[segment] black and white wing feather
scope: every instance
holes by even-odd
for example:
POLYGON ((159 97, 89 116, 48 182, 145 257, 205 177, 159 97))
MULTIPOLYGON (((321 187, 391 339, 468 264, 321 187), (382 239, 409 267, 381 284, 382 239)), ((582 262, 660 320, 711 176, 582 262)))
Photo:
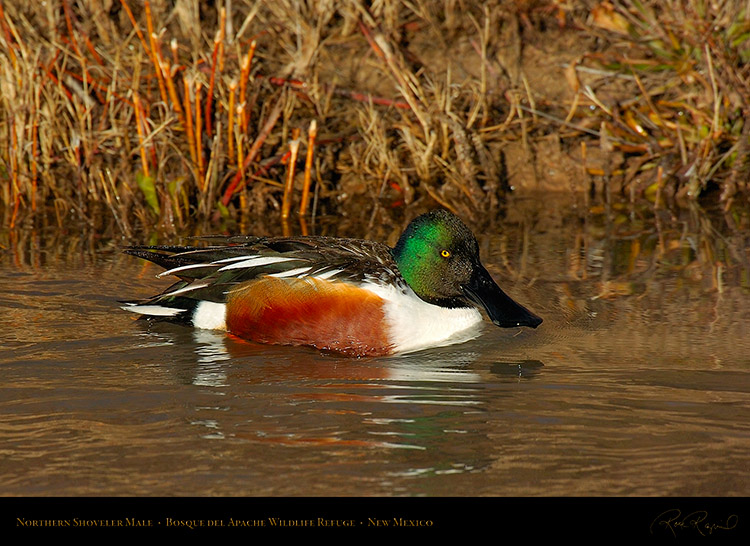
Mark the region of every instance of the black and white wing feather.
POLYGON ((158 277, 173 276, 180 279, 162 293, 144 302, 130 303, 134 305, 180 310, 173 312, 164 309, 158 314, 172 316, 194 306, 197 301, 223 303, 231 290, 239 285, 264 276, 283 278, 313 278, 352 283, 372 282, 393 284, 405 289, 406 284, 398 270, 389 247, 381 243, 365 240, 323 237, 239 237, 221 238, 221 243, 203 247, 167 246, 135 246, 125 249, 126 253, 148 260, 166 269, 158 277))

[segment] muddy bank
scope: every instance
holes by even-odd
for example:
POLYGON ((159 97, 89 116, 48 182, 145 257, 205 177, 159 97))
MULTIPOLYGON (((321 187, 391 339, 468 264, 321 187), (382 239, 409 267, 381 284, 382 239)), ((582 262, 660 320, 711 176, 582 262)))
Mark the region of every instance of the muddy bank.
POLYGON ((108 216, 127 237, 139 228, 156 226, 177 231, 194 223, 247 222, 270 215, 288 218, 363 213, 373 223, 381 211, 443 206, 474 220, 498 214, 513 194, 534 192, 618 194, 631 199, 698 200, 715 195, 728 210, 735 201, 747 203, 750 85, 747 11, 734 3, 707 6, 688 0, 676 2, 489 2, 478 5, 455 2, 408 3, 395 0, 369 6, 354 0, 305 4, 294 2, 131 2, 124 0, 46 3, 43 10, 15 2, 2 7, 0 138, 4 141, 0 213, 5 226, 14 226, 51 210, 59 227, 75 216, 93 224, 108 216))

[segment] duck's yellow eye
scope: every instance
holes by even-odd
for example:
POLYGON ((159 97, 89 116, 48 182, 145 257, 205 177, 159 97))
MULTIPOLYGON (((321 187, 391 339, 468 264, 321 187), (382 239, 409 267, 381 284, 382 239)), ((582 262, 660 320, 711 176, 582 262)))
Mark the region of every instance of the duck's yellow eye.
POLYGON ((443 258, 447 258, 451 256, 451 255, 450 251, 446 250, 442 250, 441 253, 440 253, 443 258))

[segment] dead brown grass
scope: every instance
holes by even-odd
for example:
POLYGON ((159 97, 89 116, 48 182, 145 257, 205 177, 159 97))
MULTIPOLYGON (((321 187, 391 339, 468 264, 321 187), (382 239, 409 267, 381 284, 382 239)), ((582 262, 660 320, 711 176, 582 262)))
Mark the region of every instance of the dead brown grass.
POLYGON ((699 199, 715 190, 727 207, 747 197, 750 97, 750 8, 746 2, 706 3, 698 0, 585 2, 558 0, 500 2, 323 0, 319 2, 227 0, 213 3, 190 0, 49 0, 43 7, 15 1, 0 5, 0 155, 2 159, 0 207, 5 225, 15 226, 51 211, 61 226, 72 214, 93 224, 110 217, 127 237, 136 225, 173 228, 222 218, 241 219, 276 212, 281 216, 334 213, 348 207, 399 207, 430 202, 472 217, 496 213, 513 188, 552 191, 588 191, 593 187, 651 199, 660 206, 674 199, 699 199))

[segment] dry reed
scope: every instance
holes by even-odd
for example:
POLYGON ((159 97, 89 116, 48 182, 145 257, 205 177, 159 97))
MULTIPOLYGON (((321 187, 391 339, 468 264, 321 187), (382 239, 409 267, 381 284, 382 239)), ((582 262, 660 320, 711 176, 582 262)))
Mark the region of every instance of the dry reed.
POLYGON ((252 2, 146 1, 49 0, 43 9, 21 2, 0 3, 0 209, 4 224, 13 227, 53 210, 61 225, 71 213, 94 223, 107 214, 128 234, 134 224, 166 227, 278 210, 288 218, 296 201, 300 217, 310 213, 310 194, 316 192, 315 206, 331 213, 348 206, 368 209, 439 204, 471 217, 496 213, 513 187, 582 191, 602 180, 630 196, 655 196, 660 207, 675 199, 700 199, 716 190, 726 207, 747 199, 750 147, 750 21, 746 2, 709 4, 697 0, 584 2, 566 1, 490 2, 475 6, 453 1, 416 3, 390 0, 370 4, 355 0, 252 2), (559 41, 562 48, 554 85, 545 86, 528 61, 534 39, 559 41), (561 164, 578 162, 569 182, 555 186, 537 166, 546 159, 561 164), (308 139, 298 139, 283 171, 289 135, 309 126, 308 139), (294 177, 297 157, 304 153, 304 177, 294 177), (534 166, 531 183, 523 179, 526 165, 534 166), (551 141, 559 155, 552 158, 545 150, 551 141))

